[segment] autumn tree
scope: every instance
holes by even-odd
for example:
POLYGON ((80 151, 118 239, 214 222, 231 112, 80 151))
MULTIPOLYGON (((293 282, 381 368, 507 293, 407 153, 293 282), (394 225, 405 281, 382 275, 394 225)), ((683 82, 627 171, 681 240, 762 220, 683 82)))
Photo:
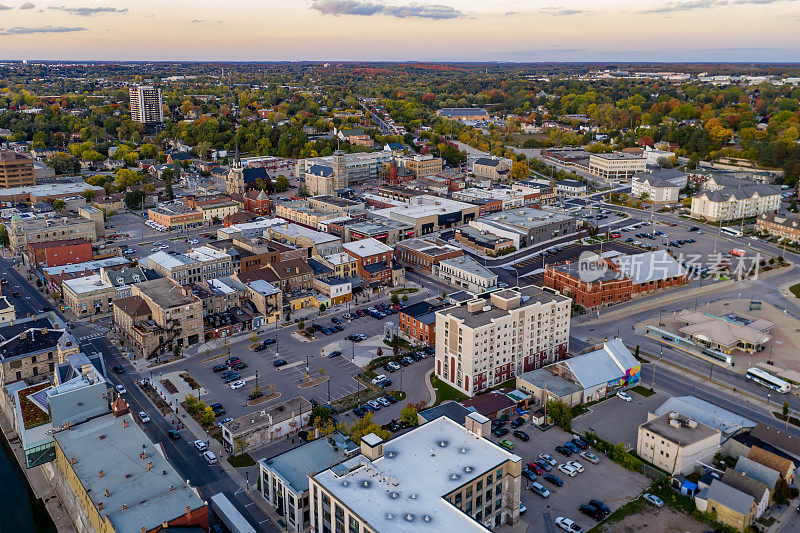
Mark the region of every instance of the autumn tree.
POLYGON ((527 163, 523 161, 517 161, 512 164, 510 171, 511 176, 516 180, 522 180, 530 178, 530 169, 527 163))

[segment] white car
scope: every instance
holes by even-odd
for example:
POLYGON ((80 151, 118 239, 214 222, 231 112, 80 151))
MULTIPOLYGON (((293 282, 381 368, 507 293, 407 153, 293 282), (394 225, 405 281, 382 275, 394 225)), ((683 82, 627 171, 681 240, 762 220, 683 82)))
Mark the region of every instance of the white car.
POLYGON ((566 464, 559 464, 557 468, 559 468, 557 469, 570 477, 574 477, 578 472, 572 467, 566 464))
POLYGON ((371 382, 374 386, 375 385, 386 379, 387 379, 385 375, 381 374, 371 380, 371 382))
POLYGON ((617 391, 616 396, 627 402, 631 402, 632 401, 632 397, 627 393, 623 391, 617 391))
POLYGON ((191 244, 199 244, 199 240, 195 239, 190 239, 186 241, 188 242, 186 243, 191 244))
POLYGON ((580 456, 591 463, 596 464, 598 464, 600 461, 599 457, 592 453, 587 451, 580 452, 580 456))
POLYGON ((546 462, 552 466, 556 466, 557 462, 553 457, 549 455, 544 453, 539 453, 538 458, 546 462))
POLYGON ((193 443, 195 447, 198 451, 203 452, 207 450, 207 446, 205 442, 201 440, 195 440, 193 443))
POLYGON ((645 493, 644 495, 643 493, 643 498, 650 503, 657 507, 663 507, 664 503, 660 498, 654 495, 649 493, 645 493))
POLYGON ((123 385, 119 384, 115 386, 116 389, 119 394, 126 394, 127 392, 126 388, 123 385))
POLYGON ((238 380, 229 384, 229 386, 232 390, 236 390, 237 389, 245 386, 246 382, 242 380, 238 380))
POLYGON ((581 473, 585 470, 582 464, 576 461, 572 460, 566 463, 566 464, 574 469, 579 473, 581 473))
POLYGON ((149 417, 146 413, 145 411, 141 411, 137 414, 142 423, 146 423, 150 422, 150 418, 149 417))
POLYGON ((216 456, 213 452, 209 451, 205 451, 203 454, 204 459, 210 464, 215 464, 219 461, 218 460, 216 456))
POLYGON ((397 362, 391 361, 386 365, 396 371, 397 370, 398 370, 402 367, 397 362))
POLYGON ((391 404, 389 400, 384 397, 381 397, 377 399, 378 402, 385 407, 389 407, 391 404))
POLYGON ((581 527, 576 524, 573 520, 560 516, 555 519, 555 523, 562 529, 570 533, 582 533, 583 531, 581 527))

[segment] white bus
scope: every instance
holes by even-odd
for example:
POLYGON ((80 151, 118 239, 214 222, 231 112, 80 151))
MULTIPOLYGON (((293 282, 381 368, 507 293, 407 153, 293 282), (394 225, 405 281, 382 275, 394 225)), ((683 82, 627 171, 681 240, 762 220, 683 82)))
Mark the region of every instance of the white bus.
POLYGON ((724 234, 731 236, 737 237, 741 237, 743 235, 742 231, 732 228, 726 227, 722 227, 720 231, 724 234))
POLYGON ((748 369, 746 377, 758 383, 781 393, 787 393, 791 390, 791 385, 790 383, 775 376, 759 368, 752 367, 748 369))

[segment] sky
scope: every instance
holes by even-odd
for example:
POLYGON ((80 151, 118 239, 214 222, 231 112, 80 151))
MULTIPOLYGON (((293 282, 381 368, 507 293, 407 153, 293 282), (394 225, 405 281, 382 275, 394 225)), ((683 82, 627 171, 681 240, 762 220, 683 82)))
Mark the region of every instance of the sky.
POLYGON ((556 61, 640 61, 644 62, 683 61, 800 62, 800 0, 271 0, 68 0, 40 1, 0 0, 0 59, 106 60, 335 61, 556 61))

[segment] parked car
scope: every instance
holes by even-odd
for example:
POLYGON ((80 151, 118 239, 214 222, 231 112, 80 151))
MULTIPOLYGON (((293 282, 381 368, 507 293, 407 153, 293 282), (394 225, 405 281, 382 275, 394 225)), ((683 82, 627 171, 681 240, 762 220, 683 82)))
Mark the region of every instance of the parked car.
POLYGON ((599 521, 603 519, 605 515, 599 509, 594 506, 590 504, 583 504, 579 506, 579 512, 586 515, 592 517, 595 521, 599 521))
POLYGON ((387 379, 385 375, 381 374, 371 380, 372 385, 376 385, 380 382, 386 379, 387 379))
POLYGON ((566 464, 559 464, 557 468, 558 468, 558 470, 567 475, 570 477, 574 477, 578 472, 570 466, 566 464))
POLYGON ((387 407, 391 405, 391 403, 386 398, 382 397, 378 398, 377 399, 377 400, 382 406, 387 407))
POLYGON ((524 425, 525 421, 522 417, 518 417, 513 420, 510 424, 511 428, 515 429, 523 425, 524 425))
POLYGON ((337 357, 342 355, 342 352, 338 350, 334 350, 328 354, 328 357, 331 358, 337 357))
POLYGON ((195 440, 193 443, 194 447, 199 451, 202 452, 207 450, 207 446, 205 442, 206 441, 199 440, 195 440))
POLYGON ((536 481, 537 477, 535 473, 531 470, 528 468, 523 468, 521 472, 522 476, 529 480, 533 482, 536 481))
POLYGON ((336 317, 332 317, 331 320, 331 322, 337 325, 341 324, 341 320, 340 319, 336 317))
POLYGON ((617 391, 616 396, 627 402, 631 402, 632 398, 629 394, 624 391, 617 391))
POLYGON ((524 515, 526 513, 527 509, 525 505, 521 502, 520 503, 519 512, 520 516, 524 515))
POLYGON ((224 378, 224 382, 227 384, 241 379, 241 376, 237 373, 233 373, 224 378))
POLYGON ((554 474, 547 474, 542 478, 544 479, 556 486, 559 487, 563 486, 564 483, 563 480, 554 474))
POLYGON ((580 450, 577 445, 576 445, 570 441, 564 442, 564 446, 569 449, 574 453, 578 453, 581 451, 580 450))
POLYGON ((663 507, 664 503, 660 498, 650 493, 646 493, 642 495, 644 499, 653 505, 657 507, 663 507))
POLYGON ((529 441, 530 439, 529 435, 525 432, 520 430, 516 430, 513 432, 513 436, 514 436, 525 442, 529 441))
POLYGON ((229 386, 232 390, 236 390, 240 388, 245 386, 246 382, 242 380, 238 380, 229 384, 229 386))
POLYGON ((541 453, 540 453, 538 457, 545 462, 551 465, 551 466, 555 466, 557 463, 555 459, 551 456, 549 454, 541 453))
POLYGON ((587 451, 585 451, 580 454, 580 456, 589 462, 593 464, 598 464, 600 461, 599 457, 592 453, 587 451))
POLYGON ((284 366, 288 364, 286 360, 282 359, 279 359, 273 362, 273 366, 277 368, 284 366))
POLYGON ((549 472, 552 468, 552 466, 547 462, 541 459, 537 459, 533 462, 537 465, 541 467, 544 471, 549 472))
POLYGON ((562 529, 570 533, 583 533, 583 529, 579 526, 571 519, 559 516, 555 519, 555 523, 562 529))
POLYGON ((228 369, 227 365, 220 364, 213 367, 212 366, 212 371, 215 373, 219 373, 224 371, 228 369))
POLYGON ((510 431, 506 428, 501 426, 496 427, 492 432, 496 437, 502 437, 508 434, 509 432, 510 431))
POLYGON ((126 388, 123 385, 119 384, 115 386, 116 391, 120 394, 126 394, 127 392, 126 388))
POLYGON ((586 442, 581 439, 576 437, 577 438, 574 438, 570 441, 582 451, 582 450, 586 450, 588 449, 588 445, 586 442))
POLYGON ((595 499, 591 499, 590 498, 589 503, 590 504, 597 508, 601 511, 606 515, 612 514, 611 513, 611 511, 609 507, 605 505, 602 501, 595 499))
POLYGON ((544 470, 540 465, 535 462, 530 462, 527 464, 527 468, 528 468, 538 475, 540 475, 544 474, 544 470))
POLYGON ((509 451, 513 451, 514 449, 514 443, 508 440, 504 439, 498 442, 498 445, 504 448, 509 451))
POLYGON ((150 418, 149 417, 145 411, 139 411, 138 416, 140 420, 142 423, 146 423, 150 422, 150 418))
POLYGON ((389 401, 389 402, 393 404, 398 402, 398 400, 392 395, 388 395, 384 397, 389 401))
POLYGON ((572 450, 565 446, 561 445, 557 446, 556 446, 555 450, 560 454, 568 457, 573 453, 572 450))
POLYGON ((572 460, 565 463, 575 469, 578 473, 582 473, 584 470, 584 468, 582 464, 576 461, 572 460))
POLYGON ((369 400, 367 403, 376 411, 380 409, 381 407, 380 403, 374 400, 369 400))
POLYGON ((392 381, 389 379, 385 379, 378 383, 377 382, 377 386, 384 389, 388 387, 392 384, 392 381))
POLYGON ((529 489, 544 498, 548 498, 550 495, 550 491, 545 487, 537 482, 535 482, 530 485, 529 489))

